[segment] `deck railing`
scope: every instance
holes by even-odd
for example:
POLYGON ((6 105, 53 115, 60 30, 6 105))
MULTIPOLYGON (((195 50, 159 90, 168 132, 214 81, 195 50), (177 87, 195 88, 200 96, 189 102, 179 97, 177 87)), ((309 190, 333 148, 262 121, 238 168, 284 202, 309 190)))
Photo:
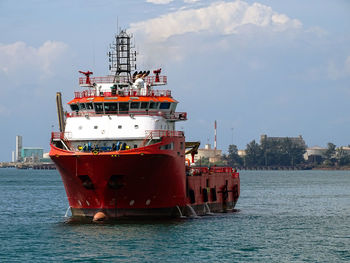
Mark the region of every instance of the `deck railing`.
MULTIPOLYGON (((93 83, 100 84, 110 84, 119 83, 126 84, 132 82, 130 78, 127 76, 105 76, 103 77, 89 77, 90 83, 92 84, 87 84, 87 78, 85 77, 80 77, 79 80, 79 85, 92 85, 93 83)), ((144 82, 152 86, 161 85, 166 85, 167 83, 167 76, 148 76, 144 78, 143 77, 144 82)))
POLYGON ((153 138, 170 137, 182 137, 184 136, 184 132, 182 131, 163 130, 162 130, 150 130, 146 131, 146 138, 150 138, 149 137, 153 138))
MULTIPOLYGON (((183 131, 158 130, 148 130, 146 131, 145 132, 145 136, 143 139, 142 146, 146 145, 147 141, 150 141, 154 139, 159 139, 163 137, 183 137, 184 135, 183 131)), ((51 141, 62 141, 66 145, 68 149, 66 150, 77 151, 77 149, 69 142, 72 137, 70 132, 52 132, 51 137, 51 141)), ((104 147, 98 147, 100 152, 101 151, 112 151, 112 147, 108 147, 102 146, 104 147)), ((80 148, 79 151, 81 151, 80 148)))
POLYGON ((140 116, 144 115, 149 116, 161 116, 168 120, 174 120, 172 121, 181 120, 187 120, 187 114, 186 112, 182 112, 168 113, 161 111, 118 111, 108 111, 99 113, 93 112, 77 111, 79 112, 70 112, 66 114, 66 117, 89 117, 104 116, 108 115, 129 116, 140 116))
POLYGON ((147 146, 153 139, 159 139, 163 137, 183 137, 184 135, 185 134, 181 131, 160 130, 159 130, 150 130, 146 131, 146 136, 142 144, 143 146, 147 146))
POLYGON ((231 176, 235 178, 239 178, 239 174, 236 169, 234 169, 231 167, 226 167, 228 166, 222 167, 215 167, 217 166, 211 167, 197 167, 195 166, 190 168, 191 172, 191 175, 197 176, 196 175, 210 174, 214 174, 223 173, 231 176))
POLYGON ((115 93, 109 92, 101 92, 98 94, 96 90, 92 89, 88 89, 90 90, 86 90, 79 92, 80 91, 74 92, 75 98, 76 99, 94 97, 123 97, 138 96, 145 97, 143 96, 150 97, 171 97, 171 91, 169 90, 151 90, 147 92, 141 91, 130 90, 124 91, 119 91, 114 94, 115 93))
POLYGON ((69 139, 71 137, 71 133, 69 132, 52 132, 51 135, 51 140, 64 140, 64 141, 69 139))

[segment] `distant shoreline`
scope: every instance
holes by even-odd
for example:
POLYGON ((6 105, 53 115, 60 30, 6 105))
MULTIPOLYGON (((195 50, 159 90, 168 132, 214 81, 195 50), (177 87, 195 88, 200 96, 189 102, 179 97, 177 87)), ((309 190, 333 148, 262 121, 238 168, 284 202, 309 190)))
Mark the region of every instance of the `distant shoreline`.
POLYGON ((324 167, 320 168, 314 167, 316 168, 312 168, 312 170, 350 170, 350 167, 324 167))

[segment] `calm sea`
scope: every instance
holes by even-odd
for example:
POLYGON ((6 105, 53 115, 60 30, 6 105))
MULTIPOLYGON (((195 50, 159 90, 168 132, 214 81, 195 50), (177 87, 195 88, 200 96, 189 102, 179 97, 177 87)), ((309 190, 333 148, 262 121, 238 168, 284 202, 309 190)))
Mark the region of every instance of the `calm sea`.
POLYGON ((65 216, 68 205, 63 185, 57 171, 42 171, 7 169, 0 169, 0 262, 46 262, 51 261, 60 262, 64 261, 69 262, 335 262, 350 261, 350 171, 241 171, 241 195, 237 207, 239 211, 235 213, 202 217, 197 219, 154 221, 117 222, 105 224, 96 224, 84 222, 74 222, 65 216))

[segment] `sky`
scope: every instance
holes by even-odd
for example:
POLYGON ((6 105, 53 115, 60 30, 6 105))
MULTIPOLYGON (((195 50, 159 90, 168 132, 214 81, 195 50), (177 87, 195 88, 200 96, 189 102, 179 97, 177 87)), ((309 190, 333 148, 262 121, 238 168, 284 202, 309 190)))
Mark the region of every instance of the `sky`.
POLYGON ((251 140, 259 141, 260 135, 293 137, 302 135, 308 146, 325 146, 329 141, 339 146, 350 145, 350 0, 290 0, 286 1, 274 0, 209 1, 205 0, 104 0, 96 1, 0 0, 0 125, 1 129, 0 146, 0 161, 11 161, 11 153, 15 148, 15 135, 22 135, 24 147, 41 147, 48 151, 51 131, 58 131, 55 97, 57 91, 63 92, 63 104, 67 103, 80 88, 78 84, 79 70, 89 70, 94 72, 94 76, 108 75, 108 60, 106 54, 119 27, 133 34, 138 55, 137 70, 151 70, 161 67, 163 74, 168 76, 168 88, 179 102, 177 110, 188 112, 188 121, 177 123, 177 129, 185 131, 187 141, 201 141, 202 145, 214 142, 214 119, 218 124, 218 148, 226 152, 229 144, 234 144, 243 150, 251 140))

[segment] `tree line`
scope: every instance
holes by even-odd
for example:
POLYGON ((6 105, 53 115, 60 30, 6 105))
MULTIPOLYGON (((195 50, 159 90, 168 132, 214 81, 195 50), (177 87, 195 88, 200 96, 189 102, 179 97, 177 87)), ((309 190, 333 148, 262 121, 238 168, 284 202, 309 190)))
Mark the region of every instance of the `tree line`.
POLYGON ((345 151, 343 147, 336 147, 336 145, 331 142, 327 144, 327 149, 324 154, 324 157, 319 163, 320 166, 330 167, 337 166, 349 166, 350 164, 350 157, 349 153, 345 151))
POLYGON ((236 145, 229 145, 228 154, 223 156, 226 161, 228 165, 235 167, 236 166, 244 166, 248 167, 261 166, 296 166, 302 164, 304 161, 303 155, 306 151, 306 146, 298 143, 293 142, 290 138, 283 138, 279 140, 264 140, 259 144, 254 140, 247 144, 245 151, 245 155, 242 157, 238 155, 238 149, 236 145))
POLYGON ((318 156, 319 158, 311 162, 306 162, 303 155, 306 151, 306 145, 292 141, 290 138, 282 138, 279 140, 262 140, 260 144, 254 140, 247 144, 245 151, 245 155, 243 156, 238 155, 238 149, 236 145, 229 145, 228 150, 228 154, 224 154, 221 161, 214 163, 209 163, 208 158, 203 158, 195 163, 198 165, 204 166, 211 165, 228 165, 232 167, 257 167, 290 166, 294 167, 299 166, 325 167, 344 166, 350 166, 350 155, 341 147, 336 147, 336 145, 332 143, 327 143, 327 148, 324 152, 323 156, 318 156))
POLYGON ((294 142, 288 138, 285 138, 275 141, 264 140, 259 144, 254 140, 247 144, 245 151, 245 156, 242 157, 238 155, 238 149, 236 145, 229 145, 228 154, 223 156, 223 158, 228 165, 233 167, 242 166, 248 167, 265 166, 302 166, 309 165, 315 167, 329 167, 350 166, 350 154, 345 151, 343 147, 338 147, 334 144, 330 142, 327 144, 327 148, 323 155, 316 160, 312 160, 312 162, 306 162, 304 158, 304 154, 306 151, 306 145, 294 142))

